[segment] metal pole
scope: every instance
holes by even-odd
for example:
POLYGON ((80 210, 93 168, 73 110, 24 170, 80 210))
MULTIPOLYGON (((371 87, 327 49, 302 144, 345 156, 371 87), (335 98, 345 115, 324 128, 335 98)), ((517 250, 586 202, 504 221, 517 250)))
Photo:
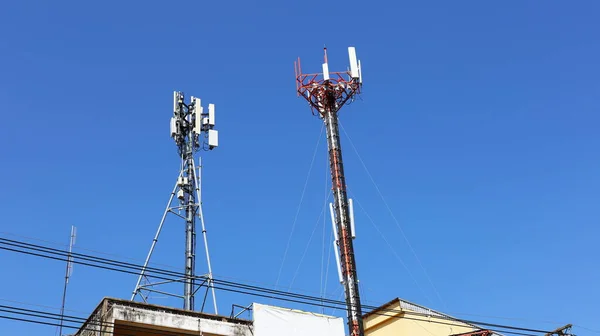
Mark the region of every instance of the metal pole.
POLYGON ((348 315, 348 324, 350 336, 363 336, 364 332, 356 267, 353 244, 352 220, 347 196, 338 125, 338 110, 360 92, 362 85, 362 78, 360 62, 356 57, 355 47, 349 47, 348 51, 350 63, 350 70, 345 72, 329 72, 326 47, 324 51, 323 73, 319 74, 303 74, 300 65, 300 58, 295 63, 296 84, 297 94, 307 100, 313 113, 319 115, 326 125, 330 169, 331 173, 335 215, 334 232, 337 232, 336 242, 340 257, 341 279, 345 292, 348 315))
POLYGON ((201 185, 202 181, 201 177, 202 163, 201 158, 199 158, 199 165, 197 171, 198 172, 196 188, 198 208, 199 216, 201 224, 202 232, 204 243, 206 257, 207 261, 207 265, 209 273, 208 275, 209 279, 209 285, 211 288, 212 295, 214 308, 214 313, 218 315, 218 310, 217 305, 213 277, 207 238, 207 231, 205 225, 203 214, 202 206, 201 191, 201 185))
POLYGON ((66 299, 67 289, 69 278, 71 274, 72 268, 72 249, 75 242, 75 238, 76 232, 74 226, 71 226, 71 231, 69 247, 68 253, 66 270, 65 277, 65 281, 63 291, 62 301, 60 314, 61 318, 60 319, 60 323, 58 335, 62 336, 62 332, 64 320, 64 314, 66 299))
MULTIPOLYGON (((144 266, 143 266, 139 276, 134 290, 132 294, 131 300, 133 301, 140 289, 140 285, 143 278, 150 259, 152 255, 160 234, 166 217, 170 209, 170 206, 175 195, 177 189, 177 180, 175 185, 170 196, 156 233, 154 237, 148 254, 145 260, 144 266)), ((180 171, 178 178, 182 176, 183 171, 180 171)))
MULTIPOLYGON (((347 195, 338 124, 337 110, 335 104, 335 99, 326 99, 323 117, 326 126, 332 184, 334 199, 335 221, 339 239, 338 247, 340 251, 342 273, 346 296, 348 325, 351 336, 364 336, 364 331, 355 260, 347 195)), ((328 92, 327 98, 333 97, 333 93, 328 92)))
POLYGON ((196 204, 194 193, 195 185, 194 159, 193 155, 194 151, 194 139, 192 127, 188 127, 187 140, 183 154, 186 168, 187 185, 184 185, 186 217, 186 226, 185 230, 186 234, 185 265, 185 273, 186 277, 184 285, 184 309, 189 310, 194 310, 194 286, 195 282, 194 278, 195 254, 195 226, 196 204))

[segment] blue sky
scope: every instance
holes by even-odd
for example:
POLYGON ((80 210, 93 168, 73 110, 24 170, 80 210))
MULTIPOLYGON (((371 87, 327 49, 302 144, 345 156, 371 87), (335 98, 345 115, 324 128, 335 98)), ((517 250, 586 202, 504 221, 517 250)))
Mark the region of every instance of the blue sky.
MULTIPOLYGON (((330 223, 319 216, 327 188, 325 138, 305 102, 295 96, 293 61, 300 55, 305 71, 319 71, 323 44, 327 44, 331 69, 346 69, 346 46, 354 45, 362 62, 365 82, 362 100, 341 111, 341 122, 349 136, 342 136, 348 189, 366 211, 356 208, 358 238, 355 243, 364 302, 378 305, 397 296, 465 318, 547 329, 569 322, 597 330, 600 274, 598 267, 600 139, 597 135, 600 49, 598 43, 600 4, 595 1, 501 1, 337 2, 317 3, 274 1, 207 2, 23 1, 4 2, 0 11, 0 107, 3 119, 0 125, 0 203, 4 212, 0 231, 66 244, 71 224, 79 227, 78 247, 143 261, 179 168, 176 149, 167 133, 174 89, 216 104, 221 148, 204 155, 204 205, 215 274, 268 286, 275 285, 315 146, 320 141, 279 283, 280 287, 340 297, 332 258, 325 290, 321 262, 328 259, 330 223)), ((55 307, 60 305, 64 264, 1 251, 0 298, 55 307)), ((68 306, 75 315, 86 316, 104 296, 129 298, 136 277, 76 266, 69 289, 68 306)), ((167 225, 154 261, 183 269, 183 228, 176 220, 167 225)), ((52 328, 0 320, 0 330, 26 335, 53 332, 52 328)), ((228 315, 232 303, 249 304, 253 298, 221 293, 219 299, 220 311, 228 315)), ((575 328, 577 335, 595 334, 589 330, 575 328)), ((197 271, 206 267, 199 254, 197 271)))

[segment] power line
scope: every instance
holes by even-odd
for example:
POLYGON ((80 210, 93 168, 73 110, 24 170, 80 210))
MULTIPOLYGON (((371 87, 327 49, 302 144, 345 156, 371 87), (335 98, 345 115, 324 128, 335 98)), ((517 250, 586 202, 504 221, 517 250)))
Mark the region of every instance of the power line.
MULTIPOLYGON (((163 335, 173 335, 173 333, 166 334, 151 327, 122 325, 114 322, 100 321, 88 321, 84 318, 73 316, 64 316, 72 323, 82 323, 82 326, 64 325, 64 328, 80 330, 89 327, 96 327, 101 328, 110 327, 114 328, 117 327, 121 330, 128 331, 144 331, 145 334, 163 335)), ((24 309, 15 307, 13 311, 0 309, 0 312, 6 312, 10 314, 31 317, 36 317, 46 319, 52 321, 59 321, 61 317, 51 315, 58 315, 42 311, 24 309)), ((58 326, 61 324, 50 322, 21 318, 12 316, 0 315, 0 318, 47 325, 50 326, 58 326)), ((114 334, 114 330, 109 333, 114 334)), ((107 333, 110 331, 102 331, 107 333)))
MULTIPOLYGON (((17 242, 25 244, 27 240, 40 242, 67 248, 70 245, 54 241, 25 236, 3 231, 0 231, 0 234, 25 239, 17 242)), ((144 260, 129 257, 118 254, 108 253, 96 250, 73 246, 73 249, 81 251, 86 251, 101 255, 114 257, 137 262, 144 262, 144 260)), ((222 274, 214 274, 222 279, 237 280, 242 282, 265 286, 270 286, 272 285, 264 282, 258 282, 253 280, 243 279, 222 274)), ((154 263, 148 263, 157 266, 164 266, 159 270, 168 271, 178 269, 178 267, 172 265, 152 262, 154 263)), ((322 296, 321 292, 310 291, 298 288, 291 288, 297 292, 312 293, 316 295, 322 296)), ((336 295, 328 294, 332 297, 336 295)), ((58 248, 54 250, 61 251, 58 248)), ((130 264, 133 265, 140 265, 138 264, 130 264)))
MULTIPOLYGON (((25 319, 13 317, 6 316, 0 315, 0 319, 7 319, 12 320, 39 324, 51 326, 55 326, 57 327, 61 325, 58 323, 54 323, 39 321, 29 319, 25 319)), ((64 327, 73 329, 77 329, 77 327, 69 326, 65 325, 64 327)))
MULTIPOLYGON (((214 287, 217 289, 244 294, 272 298, 285 301, 309 305, 318 305, 319 300, 334 305, 345 305, 345 302, 328 299, 306 295, 287 292, 228 281, 215 279, 215 283, 239 289, 245 289, 245 291, 223 287, 214 287), (258 293, 247 292, 247 290, 258 292, 258 293), (261 293, 273 294, 268 296, 261 293), (290 296, 295 299, 289 299, 290 296)), ((89 266, 95 267, 127 273, 137 274, 133 271, 117 269, 105 266, 86 263, 74 260, 73 262, 89 266)), ((0 249, 3 249, 33 255, 58 260, 65 260, 60 258, 7 248, 0 246, 0 249)), ((470 324, 488 325, 490 326, 505 327, 501 325, 491 324, 483 322, 463 320, 459 319, 447 318, 447 319, 470 324)), ((515 327, 509 326, 505 326, 511 329, 545 333, 548 331, 515 327)), ((76 257, 85 257, 88 259, 100 259, 95 262, 101 262, 106 261, 105 258, 101 258, 79 254, 76 257)), ((149 268, 148 270, 170 273, 181 276, 182 274, 175 272, 161 270, 159 269, 149 268)), ((64 254, 63 251, 58 250, 46 253, 64 254)), ((369 309, 376 309, 379 307, 369 306, 362 306, 369 309)), ((385 310, 388 312, 397 313, 400 311, 392 310, 385 310)), ((37 247, 44 249, 53 250, 52 248, 48 248, 41 246, 37 247)), ((118 263, 118 261, 108 260, 111 264, 118 263)), ((139 269, 142 266, 130 264, 139 269)), ((34 245, 36 244, 20 243, 26 245, 34 245)), ((0 238, 0 242, 8 239, 0 238)), ((174 280, 171 278, 163 278, 166 280, 174 280)), ((328 306, 331 308, 341 308, 334 306, 328 306)), ((124 265, 130 263, 121 263, 124 265)), ((178 281, 183 281, 183 278, 178 281)), ((380 309, 379 311, 385 311, 380 309)))
MULTIPOLYGON (((324 301, 332 304, 345 305, 345 302, 328 299, 324 299, 319 297, 288 292, 235 282, 224 280, 219 280, 215 279, 215 283, 217 283, 232 287, 261 292, 265 292, 271 294, 286 297, 292 297, 311 301, 324 301)), ((84 265, 94 267, 126 273, 133 274, 138 274, 130 270, 131 268, 139 270, 142 266, 128 263, 122 263, 118 261, 81 254, 74 254, 74 257, 99 263, 109 264, 115 266, 121 267, 127 269, 120 269, 112 267, 93 264, 74 260, 73 262, 84 265)), ((0 244, 5 244, 22 247, 53 254, 64 255, 64 251, 49 248, 33 244, 18 242, 6 243, 1 241, 8 239, 0 238, 0 244), (24 245, 30 246, 19 246, 19 244, 24 245), (42 251, 45 249, 51 251, 42 251)), ((35 253, 17 250, 0 246, 1 249, 37 256, 61 261, 65 261, 62 258, 35 253)), ((184 274, 153 268, 147 268, 147 271, 156 272, 167 275, 180 277, 184 274)), ((165 280, 173 280, 173 278, 164 277, 153 275, 153 277, 165 280)), ((379 307, 373 306, 363 305, 364 308, 371 309, 376 309, 379 307)), ((299 302, 297 303, 312 304, 309 302, 299 302)))
MULTIPOLYGON (((509 320, 528 322, 534 322, 560 324, 564 322, 540 320, 524 318, 486 315, 450 311, 449 314, 472 316, 484 318, 489 318, 509 320)), ((62 247, 68 247, 69 245, 64 243, 28 236, 16 234, 4 231, 0 231, 1 235, 16 237, 28 241, 36 241, 62 247)), ((80 246, 81 247, 74 247, 75 250, 92 252, 101 255, 115 257, 137 262, 143 262, 143 260, 138 259, 127 256, 95 250, 95 249, 84 248, 80 246)), ((239 283, 254 284, 263 286, 271 286, 268 283, 234 277, 223 274, 216 275, 221 279, 230 280, 239 283)), ((156 263, 150 263, 156 266, 161 266, 165 267, 160 269, 166 271, 170 269, 177 269, 177 267, 168 264, 156 263)), ((594 333, 600 333, 600 330, 591 329, 584 326, 574 324, 574 326, 594 333)), ((293 288, 296 293, 312 293, 316 295, 318 294, 314 291, 310 291, 298 288, 293 288)), ((15 303, 23 303, 19 301, 4 299, 0 299, 0 301, 3 301, 15 303)), ((34 306, 49 308, 59 310, 60 308, 41 305, 36 305, 34 306)), ((333 293, 327 294, 331 297, 338 297, 337 290, 333 293)), ((85 313, 86 312, 66 309, 66 311, 85 313)), ((20 243, 27 243, 24 241, 17 241, 20 243)), ((318 293, 321 300, 321 293, 318 293)), ((62 252, 64 250, 55 249, 62 252)))
MULTIPOLYGON (((344 309, 345 302, 313 296, 288 292, 219 279, 214 279, 215 284, 219 285, 216 289, 248 295, 263 297, 302 304, 332 308, 344 309)), ((142 266, 77 253, 73 253, 74 263, 132 274, 138 274, 133 269, 140 269, 142 266), (79 258, 100 264, 101 265, 77 260, 79 258), (121 264, 118 266, 126 269, 120 269, 113 267, 116 264, 121 264), (101 264, 110 264, 112 266, 105 266, 101 264)), ((0 238, 0 244, 3 244, 33 250, 41 251, 55 255, 47 255, 0 246, 1 249, 51 259, 65 261, 66 256, 64 251, 54 249, 34 244, 26 243, 0 238), (58 257, 56 255, 64 256, 64 258, 58 257)), ((465 320, 444 316, 437 316, 435 318, 474 325, 488 326, 498 328, 540 333, 546 333, 549 331, 488 323, 486 322, 465 320)), ((391 309, 380 309, 375 306, 363 305, 364 308, 378 310, 380 313, 375 312, 374 314, 390 317, 396 317, 395 314, 402 313, 405 315, 428 316, 420 313, 391 309), (384 313, 393 313, 393 316, 384 313)), ((173 276, 182 276, 183 274, 171 271, 167 271, 154 268, 148 268, 147 271, 156 272, 173 276)), ((183 279, 176 279, 164 277, 165 280, 178 281, 183 281, 183 279)), ((448 324, 437 321, 430 323, 435 323, 448 324)), ((499 330, 495 331, 499 331, 507 333, 507 331, 499 330)), ((452 324, 456 326, 462 326, 457 324, 452 324)), ((403 318, 411 319, 404 316, 403 318)))
MULTIPOLYGON (((35 241, 45 243, 52 245, 58 246, 62 248, 68 248, 69 244, 53 241, 26 236, 3 231, 0 231, 0 234, 8 236, 12 236, 26 240, 35 241)), ((100 251, 94 249, 84 248, 80 246, 73 246, 73 250, 85 251, 95 253, 95 254, 119 258, 137 262, 145 262, 142 260, 122 255, 100 251)), ((150 264, 163 267, 165 269, 180 269, 178 267, 171 265, 153 262, 148 264, 150 264)))
MULTIPOLYGON (((0 312, 25 315, 43 318, 50 319, 61 320, 61 315, 57 314, 40 311, 33 310, 21 308, 8 306, 0 306, 0 312)), ((69 322, 80 323, 85 322, 86 318, 70 317, 64 315, 63 321, 69 322)))
MULTIPOLYGON (((44 308, 46 308, 50 310, 60 311, 61 307, 56 307, 25 302, 13 300, 8 299, 0 298, 0 301, 15 304, 30 306, 44 308)), ((80 310, 65 309, 65 311, 87 314, 89 312, 80 310)))
MULTIPOLYGON (((32 317, 37 317, 45 319, 58 321, 61 318, 60 314, 51 313, 46 311, 36 310, 10 306, 0 306, 0 312, 6 312, 6 313, 32 317)), ((116 327, 117 323, 113 322, 88 320, 87 318, 69 315, 64 315, 65 319, 73 323, 82 323, 82 326, 76 326, 70 325, 64 327, 72 329, 83 329, 89 326, 94 327, 116 327)), ((118 327, 120 330, 137 331, 145 331, 146 334, 165 335, 165 333, 160 332, 151 327, 137 326, 123 325, 119 324, 118 327)), ((54 323, 36 320, 27 320, 19 318, 0 316, 3 318, 12 319, 54 326, 54 323)), ((171 331, 168 335, 173 335, 171 331)), ((114 329, 112 333, 114 334, 114 329)))
MULTIPOLYGON (((49 320, 60 321, 60 315, 43 311, 26 309, 15 307, 9 307, 9 309, 4 309, 0 308, 0 312, 4 312, 31 317, 37 317, 49 320)), ((115 327, 116 323, 112 322, 98 321, 91 321, 81 317, 65 315, 63 320, 73 323, 82 323, 82 326, 78 327, 70 325, 65 325, 66 328, 75 329, 83 329, 89 326, 94 327, 115 327)), ((165 335, 150 327, 136 326, 131 326, 119 325, 118 327, 123 330, 138 331, 143 330, 150 334, 165 335)), ((43 324, 51 326, 59 325, 49 322, 34 320, 28 320, 20 318, 9 317, 0 315, 0 317, 22 321, 43 324)), ((442 324, 452 326, 464 326, 462 325, 449 323, 429 321, 415 318, 403 317, 403 319, 422 322, 442 324)), ((500 331, 502 332, 516 335, 531 336, 538 336, 533 334, 508 331, 500 331)), ((494 331, 494 329, 488 329, 494 331)))
MULTIPOLYGON (((20 308, 16 307, 6 306, 0 306, 0 312, 6 312, 10 313, 42 318, 46 319, 50 319, 59 320, 62 316, 59 314, 51 313, 43 311, 20 308), (17 311, 11 311, 10 309, 15 310, 17 311), (2 309, 7 308, 9 309, 2 309)), ((101 321, 97 322, 93 321, 89 321, 85 318, 67 315, 63 316, 65 321, 75 323, 85 323, 80 327, 67 326, 70 328, 80 329, 88 325, 95 326, 114 326, 115 324, 111 322, 105 322, 101 321)), ((435 322, 429 321, 425 321, 420 319, 403 317, 409 320, 433 323, 437 323, 449 325, 454 326, 462 326, 457 324, 435 322)), ((530 335, 532 334, 527 334, 511 332, 510 333, 518 335, 530 335)), ((136 328, 135 326, 134 329, 147 329, 143 327, 136 328)))

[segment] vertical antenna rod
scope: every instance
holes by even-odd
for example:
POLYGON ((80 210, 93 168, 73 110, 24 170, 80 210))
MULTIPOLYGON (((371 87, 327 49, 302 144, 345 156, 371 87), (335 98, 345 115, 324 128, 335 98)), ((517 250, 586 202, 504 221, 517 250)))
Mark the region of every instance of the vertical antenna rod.
POLYGON ((364 336, 364 332, 353 242, 353 226, 347 194, 338 123, 338 112, 345 103, 354 99, 355 95, 360 93, 362 82, 360 63, 356 59, 356 53, 354 47, 348 47, 351 71, 341 72, 330 72, 327 60, 327 52, 326 47, 322 73, 312 74, 302 74, 300 66, 300 60, 295 64, 297 93, 308 101, 313 113, 321 118, 326 126, 328 149, 334 200, 334 225, 337 231, 336 244, 339 250, 341 267, 342 283, 344 287, 348 314, 348 324, 350 336, 364 336))
POLYGON ((72 225, 71 229, 70 240, 68 252, 66 269, 64 286, 62 298, 62 303, 60 313, 60 317, 61 315, 60 321, 58 335, 62 336, 62 332, 64 319, 64 314, 68 282, 70 277, 72 274, 73 267, 72 258, 72 249, 75 243, 76 237, 76 227, 72 225))

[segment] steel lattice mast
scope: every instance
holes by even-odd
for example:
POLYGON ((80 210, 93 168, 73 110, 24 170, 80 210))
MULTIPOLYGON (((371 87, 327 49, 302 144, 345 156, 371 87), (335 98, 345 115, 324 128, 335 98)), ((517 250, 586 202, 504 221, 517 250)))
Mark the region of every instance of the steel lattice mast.
POLYGON ((359 94, 362 84, 360 61, 357 61, 354 47, 349 47, 350 70, 345 72, 329 72, 326 48, 325 53, 322 73, 308 74, 302 74, 299 58, 295 64, 296 82, 298 95, 304 97, 308 102, 314 114, 319 116, 325 124, 327 135, 328 150, 334 200, 332 215, 334 228, 335 244, 339 253, 337 257, 340 282, 344 285, 348 316, 348 324, 350 336, 363 336, 364 332, 355 258, 353 245, 354 231, 354 225, 352 203, 347 196, 338 124, 338 113, 342 106, 359 94))
POLYGON ((212 290, 213 301, 215 314, 218 314, 213 283, 212 271, 203 216, 200 188, 201 182, 201 164, 200 157, 198 167, 195 163, 195 156, 200 149, 210 150, 218 146, 218 132, 213 129, 215 124, 215 104, 209 104, 208 112, 204 113, 200 98, 192 97, 189 104, 184 103, 184 93, 175 91, 173 98, 173 114, 170 124, 170 134, 177 146, 181 162, 180 171, 157 231, 133 292, 131 301, 138 296, 146 303, 150 292, 159 293, 183 299, 183 308, 187 310, 194 310, 196 292, 204 285, 212 290), (166 218, 169 213, 173 214, 185 221, 185 278, 168 281, 151 282, 151 276, 146 271, 166 218), (208 275, 196 276, 195 270, 196 244, 196 218, 200 219, 201 223, 208 269, 208 275), (173 282, 183 282, 184 286, 183 295, 175 294, 155 289, 156 285, 164 285, 173 282), (174 204, 175 197, 180 202, 174 204), (203 282, 197 284, 197 279, 203 282))

